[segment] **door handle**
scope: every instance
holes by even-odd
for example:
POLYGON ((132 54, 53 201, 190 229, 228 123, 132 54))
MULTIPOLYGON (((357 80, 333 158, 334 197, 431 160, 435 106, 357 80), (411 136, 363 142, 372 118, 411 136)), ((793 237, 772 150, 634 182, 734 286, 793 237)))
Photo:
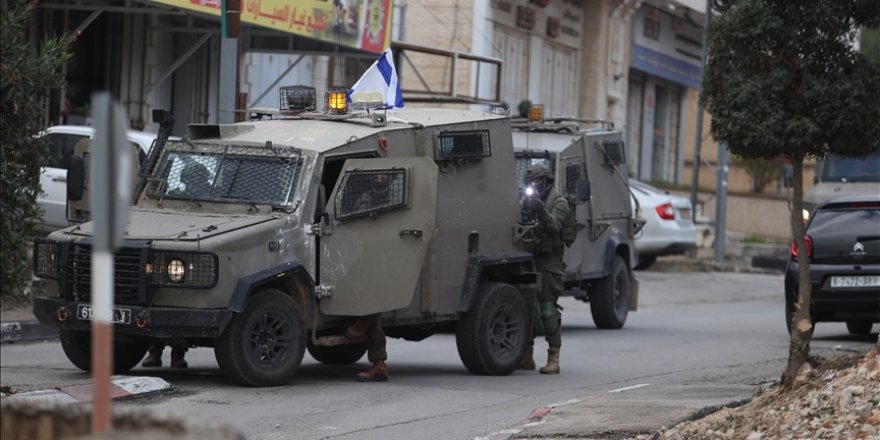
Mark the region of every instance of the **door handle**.
POLYGON ((423 235, 423 230, 418 229, 414 229, 412 230, 401 230, 400 232, 400 236, 406 236, 408 235, 417 238, 421 238, 423 235))
POLYGON ((62 182, 66 183, 66 177, 55 177, 51 179, 53 180, 51 181, 56 182, 62 182))

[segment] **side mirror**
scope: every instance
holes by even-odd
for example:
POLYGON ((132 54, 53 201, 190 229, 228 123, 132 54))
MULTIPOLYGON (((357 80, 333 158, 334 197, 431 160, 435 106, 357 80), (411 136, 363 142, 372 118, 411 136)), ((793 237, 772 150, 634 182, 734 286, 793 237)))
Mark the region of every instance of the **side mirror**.
POLYGON ((168 121, 173 121, 173 117, 170 111, 163 109, 152 109, 152 118, 153 122, 160 125, 168 121))
POLYGON ((67 171, 67 199, 73 201, 78 201, 82 200, 84 194, 85 178, 84 160, 83 156, 74 155, 69 159, 67 171))
POLYGON ((582 179, 578 181, 577 188, 577 201, 589 201, 591 197, 591 190, 590 181, 586 179, 582 179))

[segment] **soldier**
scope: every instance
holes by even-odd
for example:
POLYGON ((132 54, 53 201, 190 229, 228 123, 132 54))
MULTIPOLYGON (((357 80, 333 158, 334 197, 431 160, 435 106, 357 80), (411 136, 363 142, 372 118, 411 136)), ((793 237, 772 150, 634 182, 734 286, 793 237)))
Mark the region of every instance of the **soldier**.
MULTIPOLYGON (((556 301, 563 291, 562 273, 564 269, 563 256, 565 243, 562 234, 564 221, 572 208, 566 198, 553 191, 554 177, 549 168, 543 165, 533 165, 527 169, 524 179, 526 194, 523 204, 524 209, 530 210, 538 222, 540 233, 532 251, 535 257, 536 268, 541 276, 541 284, 538 291, 540 317, 545 333, 545 338, 549 345, 547 364, 539 370, 543 374, 556 374, 560 373, 559 360, 561 341, 561 315, 556 301), (550 205, 545 206, 549 199, 550 205)), ((532 370, 536 367, 533 358, 534 338, 530 337, 520 369, 532 370)))
MULTIPOLYGON (((161 367, 162 363, 162 355, 165 345, 162 341, 157 340, 150 344, 147 358, 144 359, 142 363, 142 367, 161 367)), ((172 346, 171 357, 171 368, 187 368, 188 364, 184 357, 188 349, 184 346, 172 346)))

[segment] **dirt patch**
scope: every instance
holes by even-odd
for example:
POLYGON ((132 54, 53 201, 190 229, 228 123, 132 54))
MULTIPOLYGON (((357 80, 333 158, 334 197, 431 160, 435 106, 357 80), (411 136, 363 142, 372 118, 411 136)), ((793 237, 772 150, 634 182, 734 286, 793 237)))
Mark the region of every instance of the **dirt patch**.
POLYGON ((754 440, 783 439, 880 439, 880 356, 876 349, 862 356, 838 356, 828 359, 814 358, 803 368, 793 389, 784 392, 778 384, 763 391, 747 404, 734 408, 724 408, 697 420, 685 422, 650 435, 645 434, 630 438, 636 440, 697 440, 736 439, 754 440))

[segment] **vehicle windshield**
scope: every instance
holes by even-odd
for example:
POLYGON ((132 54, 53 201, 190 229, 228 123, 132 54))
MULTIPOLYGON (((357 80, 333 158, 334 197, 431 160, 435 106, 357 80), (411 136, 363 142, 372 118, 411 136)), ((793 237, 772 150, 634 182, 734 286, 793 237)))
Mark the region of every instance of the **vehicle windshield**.
POLYGON ((155 168, 155 172, 147 187, 147 196, 156 198, 235 203, 248 203, 287 207, 293 204, 294 188, 298 178, 301 159, 299 150, 291 148, 274 148, 270 151, 260 147, 215 147, 198 145, 195 151, 167 150, 155 168))
POLYGON ((846 157, 834 154, 829 154, 824 163, 822 175, 822 181, 847 182, 880 182, 880 152, 871 154, 864 158, 854 158, 846 157))
POLYGON ((516 175, 519 194, 523 194, 525 188, 523 181, 526 172, 529 167, 535 165, 543 165, 552 170, 554 170, 552 157, 549 157, 547 153, 541 153, 533 155, 526 153, 518 153, 515 155, 516 165, 516 175))

